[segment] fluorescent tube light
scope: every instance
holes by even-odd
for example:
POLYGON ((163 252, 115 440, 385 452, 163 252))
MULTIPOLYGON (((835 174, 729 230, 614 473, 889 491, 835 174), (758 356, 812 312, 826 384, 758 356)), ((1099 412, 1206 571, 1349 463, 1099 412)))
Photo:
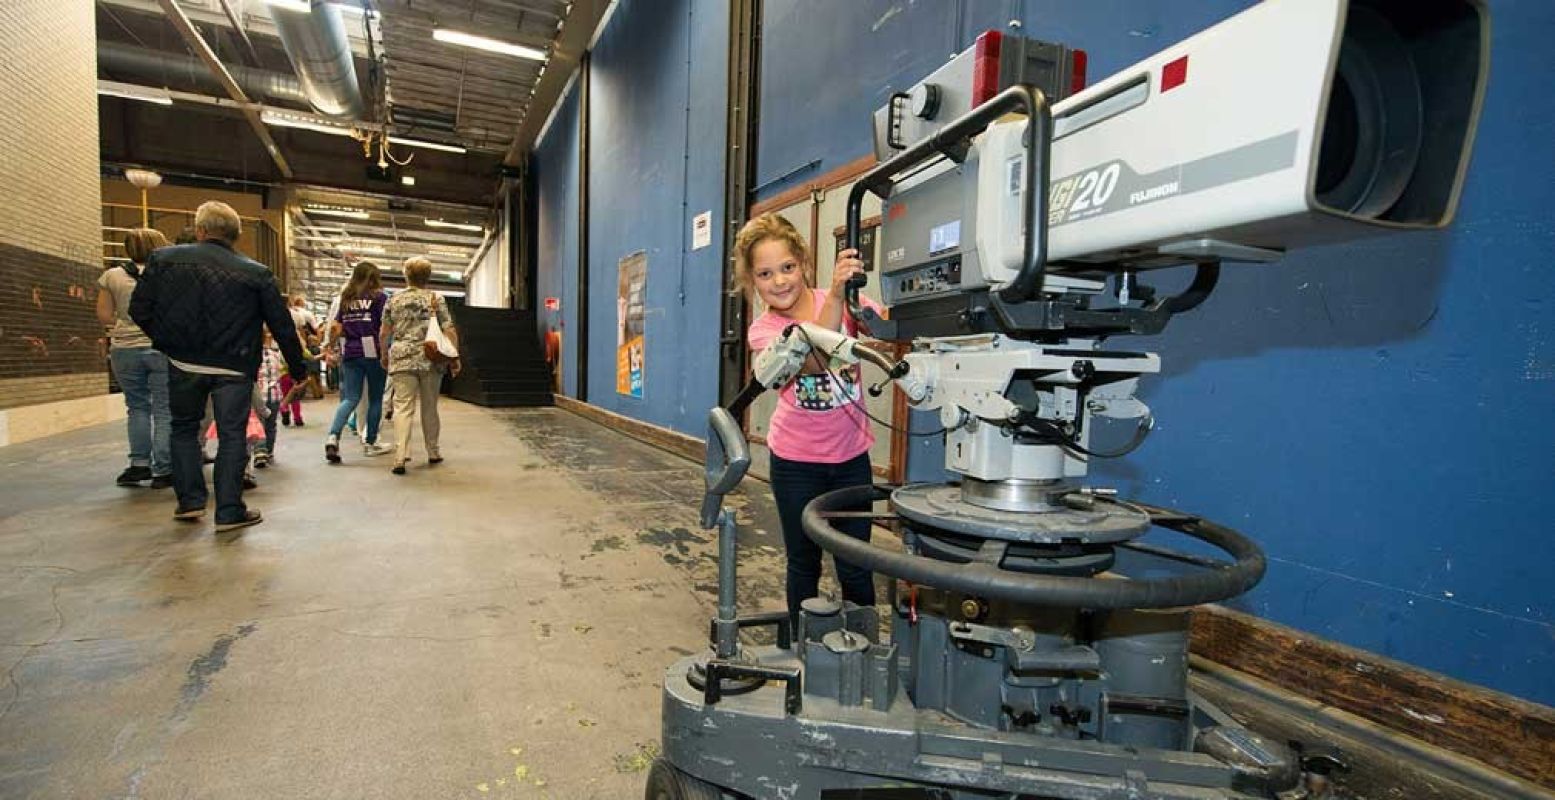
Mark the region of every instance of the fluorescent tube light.
POLYGON ((547 57, 545 52, 537 49, 486 37, 442 28, 435 28, 433 35, 434 40, 442 42, 460 45, 491 52, 533 60, 544 61, 547 57))
POLYGON ((97 94, 135 100, 162 105, 172 105, 173 101, 170 95, 166 90, 140 87, 128 84, 107 84, 99 82, 97 88, 97 94))
POLYGON ((447 222, 440 219, 423 219, 424 224, 429 227, 454 229, 475 232, 484 232, 483 226, 478 225, 447 222))
POLYGON ((371 215, 367 212, 362 210, 334 209, 314 207, 304 207, 306 213, 324 216, 330 216, 357 219, 370 219, 371 215))
POLYGON ((402 185, 409 186, 414 186, 416 183, 416 178, 413 176, 405 175, 401 177, 401 181, 402 185))
POLYGON ((302 115, 293 115, 270 111, 261 113, 261 120, 268 125, 308 130, 336 136, 352 136, 354 131, 349 127, 302 115))
POLYGON ((421 148, 456 153, 467 153, 467 148, 460 146, 394 136, 389 136, 387 140, 391 143, 421 148))

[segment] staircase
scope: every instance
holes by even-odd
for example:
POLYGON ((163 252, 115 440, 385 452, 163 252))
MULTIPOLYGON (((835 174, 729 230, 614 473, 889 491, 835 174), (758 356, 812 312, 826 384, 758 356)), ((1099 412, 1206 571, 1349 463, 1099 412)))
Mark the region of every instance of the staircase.
POLYGON ((538 335, 534 312, 508 309, 473 307, 449 303, 456 327, 463 368, 459 376, 449 381, 449 393, 457 399, 489 407, 547 406, 553 404, 550 371, 544 359, 544 350, 538 335))

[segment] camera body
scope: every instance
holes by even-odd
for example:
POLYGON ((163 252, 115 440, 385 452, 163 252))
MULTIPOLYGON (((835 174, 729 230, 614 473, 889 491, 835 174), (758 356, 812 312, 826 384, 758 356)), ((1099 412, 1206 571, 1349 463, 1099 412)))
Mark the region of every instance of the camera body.
MULTIPOLYGON (((992 125, 958 159, 947 155, 896 181, 885 203, 881 240, 884 298, 893 306, 939 295, 1002 288, 1019 272, 1024 236, 1046 236, 1045 293, 1097 291, 1104 274, 1215 260, 1273 261, 1286 250, 1396 231, 1441 228, 1451 221, 1462 187, 1488 74, 1488 13, 1480 0, 1271 0, 1255 6, 1053 105, 1047 219, 1040 221, 1021 218, 1027 121, 1016 116, 992 125)), ((878 128, 893 115, 876 112, 877 143, 889 137, 878 128)), ((935 75, 906 94, 920 99, 935 75)))

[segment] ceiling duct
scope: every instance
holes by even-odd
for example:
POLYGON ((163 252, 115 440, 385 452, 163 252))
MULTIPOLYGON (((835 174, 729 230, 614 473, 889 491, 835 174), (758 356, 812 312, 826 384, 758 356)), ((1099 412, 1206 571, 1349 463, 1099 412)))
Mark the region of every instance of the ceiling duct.
MULTIPOLYGON (((111 74, 169 88, 194 88, 219 91, 222 85, 199 59, 110 41, 99 41, 97 47, 99 67, 111 74)), ((309 101, 298 80, 287 74, 238 66, 227 66, 228 71, 243 90, 250 96, 307 106, 309 101)))
POLYGON ((313 0, 310 12, 304 13, 273 5, 269 7, 283 45, 311 105, 319 113, 336 119, 354 121, 363 119, 365 108, 355 70, 354 59, 340 12, 332 2, 313 0))

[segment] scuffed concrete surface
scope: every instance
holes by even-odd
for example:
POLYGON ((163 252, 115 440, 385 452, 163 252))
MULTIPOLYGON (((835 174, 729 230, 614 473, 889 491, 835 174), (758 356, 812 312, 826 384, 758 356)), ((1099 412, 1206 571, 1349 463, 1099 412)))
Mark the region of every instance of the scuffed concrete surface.
MULTIPOLYGON (((637 797, 658 742, 659 677, 666 663, 703 647, 716 593, 715 538, 695 525, 702 480, 698 466, 556 409, 486 410, 444 400, 445 464, 394 478, 388 458, 368 459, 347 446, 345 466, 329 468, 321 457, 325 404, 309 404, 310 428, 281 430, 278 462, 246 497, 267 519, 231 545, 215 542, 209 526, 174 523, 171 493, 121 489, 111 484, 123 461, 122 426, 109 424, 0 451, 0 797, 137 798, 369 797, 637 797)), ((742 610, 782 606, 781 538, 764 484, 751 482, 728 501, 757 512, 742 511, 742 610)))

